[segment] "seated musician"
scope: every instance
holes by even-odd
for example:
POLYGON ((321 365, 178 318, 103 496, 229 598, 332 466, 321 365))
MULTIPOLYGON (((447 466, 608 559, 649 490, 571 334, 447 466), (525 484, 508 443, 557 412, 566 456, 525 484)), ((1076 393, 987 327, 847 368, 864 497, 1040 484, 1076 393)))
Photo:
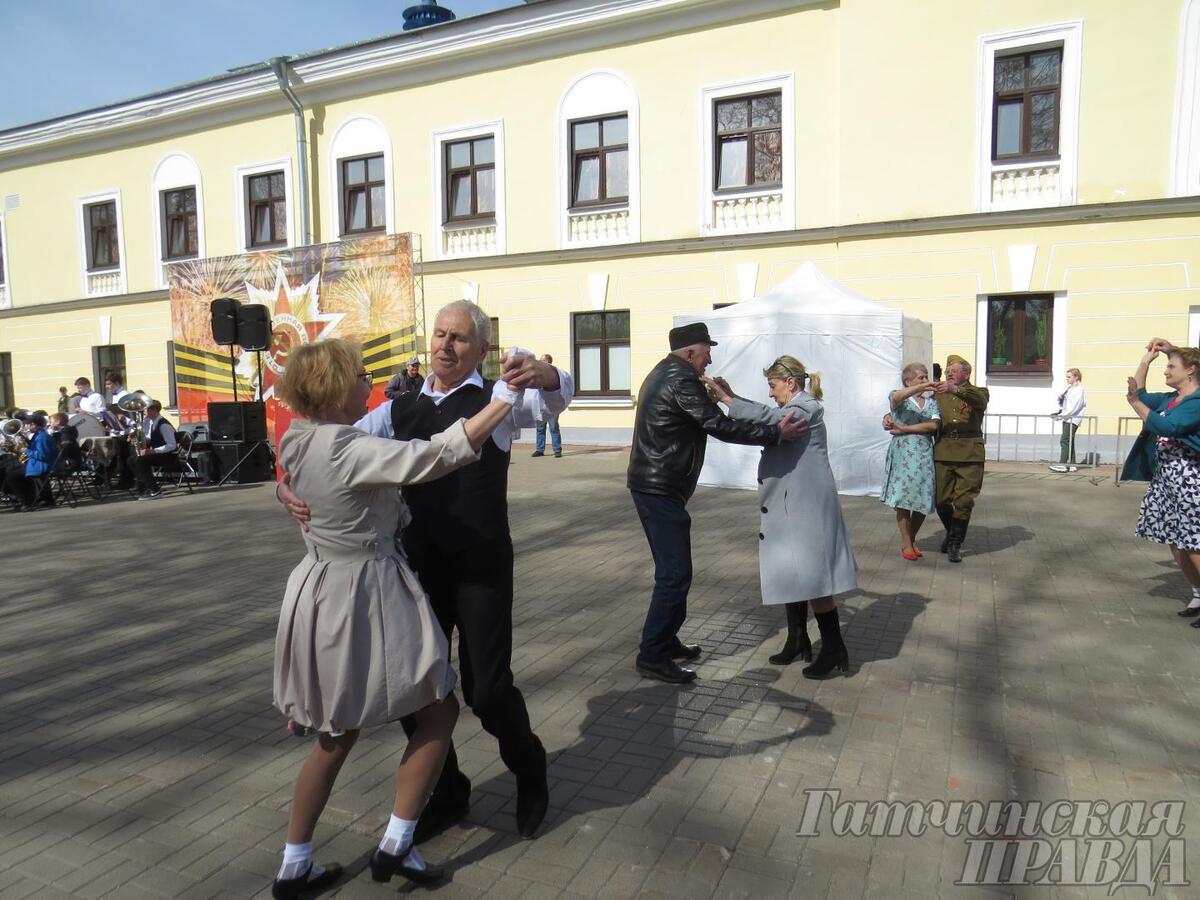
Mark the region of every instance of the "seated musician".
POLYGON ((155 468, 172 468, 178 465, 176 432, 171 423, 161 416, 161 403, 153 401, 146 407, 145 417, 139 430, 139 437, 134 443, 135 449, 129 457, 140 499, 155 499, 163 494, 154 475, 155 468))
POLYGON ((51 434, 58 444, 60 453, 58 468, 68 471, 75 471, 83 466, 83 457, 79 442, 79 436, 77 428, 69 424, 68 417, 65 413, 57 413, 50 416, 47 430, 51 434))
POLYGON ((25 452, 25 462, 23 467, 9 468, 6 473, 8 491, 17 499, 17 510, 34 507, 39 482, 44 482, 40 498, 42 503, 49 508, 55 506, 54 496, 47 479, 59 453, 58 446, 46 430, 47 419, 40 415, 30 415, 27 420, 27 434, 28 446, 25 452))

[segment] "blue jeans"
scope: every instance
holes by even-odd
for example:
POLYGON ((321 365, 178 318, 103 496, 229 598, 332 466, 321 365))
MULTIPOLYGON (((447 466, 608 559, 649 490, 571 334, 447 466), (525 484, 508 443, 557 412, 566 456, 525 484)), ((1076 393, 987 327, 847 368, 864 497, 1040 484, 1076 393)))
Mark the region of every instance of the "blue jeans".
POLYGON ((638 660, 654 663, 668 659, 678 642, 677 633, 686 619, 688 594, 692 579, 692 566, 690 540, 690 516, 682 502, 672 497, 630 491, 649 545, 655 565, 655 582, 644 626, 638 660))
POLYGON ((554 454, 561 454, 561 436, 557 416, 552 416, 537 424, 536 429, 535 448, 537 452, 542 453, 545 449, 547 425, 549 428, 554 454))

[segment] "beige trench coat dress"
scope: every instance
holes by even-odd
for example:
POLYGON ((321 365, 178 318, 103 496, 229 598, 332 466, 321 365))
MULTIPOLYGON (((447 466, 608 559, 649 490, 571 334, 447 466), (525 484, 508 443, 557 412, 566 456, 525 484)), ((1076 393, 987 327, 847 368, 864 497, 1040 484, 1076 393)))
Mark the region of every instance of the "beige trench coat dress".
POLYGON ((304 535, 307 553, 288 579, 277 630, 274 669, 274 704, 287 716, 318 731, 335 732, 382 724, 414 712, 451 694, 457 678, 449 663, 447 641, 426 596, 395 540, 409 516, 398 486, 432 480, 479 458, 470 446, 462 422, 427 441, 397 441, 370 436, 350 426, 295 420, 280 443, 280 460, 296 492, 311 508, 310 530, 304 535))

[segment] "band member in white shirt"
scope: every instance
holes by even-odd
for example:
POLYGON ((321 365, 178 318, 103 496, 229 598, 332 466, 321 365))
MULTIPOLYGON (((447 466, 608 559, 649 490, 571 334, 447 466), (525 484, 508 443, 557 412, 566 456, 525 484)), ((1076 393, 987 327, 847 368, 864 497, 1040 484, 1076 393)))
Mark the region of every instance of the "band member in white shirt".
POLYGON ((140 427, 142 448, 130 455, 130 465, 133 471, 140 499, 155 499, 163 494, 154 475, 154 469, 177 464, 177 447, 176 431, 171 423, 161 416, 161 404, 156 400, 147 405, 145 418, 140 427))
POLYGON ((109 402, 114 405, 124 396, 129 393, 124 384, 122 375, 118 372, 110 372, 105 378, 105 391, 110 398, 109 402))
POLYGON ((106 410, 107 405, 103 396, 99 393, 93 391, 90 380, 85 377, 79 377, 74 384, 79 395, 79 411, 99 417, 106 410))

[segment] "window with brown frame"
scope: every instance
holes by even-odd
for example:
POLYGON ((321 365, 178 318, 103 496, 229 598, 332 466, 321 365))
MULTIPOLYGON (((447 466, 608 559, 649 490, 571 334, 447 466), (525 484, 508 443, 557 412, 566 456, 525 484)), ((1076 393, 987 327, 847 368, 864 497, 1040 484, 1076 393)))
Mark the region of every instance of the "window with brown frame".
POLYGON ((495 219, 495 138, 490 136, 446 143, 444 147, 445 187, 444 222, 452 222, 495 219))
MULTIPOLYGON (((110 374, 116 373, 122 377, 122 383, 125 383, 126 365, 125 349, 124 345, 101 345, 92 347, 94 385, 104 392, 104 386, 110 374)), ((112 403, 111 397, 105 391, 104 395, 106 402, 112 403)))
POLYGON ((12 374, 12 356, 10 352, 0 352, 0 411, 11 410, 15 405, 15 399, 12 374))
POLYGON ((988 301, 987 332, 987 373, 1051 373, 1053 338, 1052 330, 1053 294, 1030 294, 1018 296, 990 297, 988 301))
POLYGON ((88 238, 87 245, 87 263, 89 271, 119 267, 120 263, 117 218, 115 201, 107 201, 84 206, 84 215, 88 238))
POLYGON ((778 187, 782 185, 782 91, 722 99, 714 101, 714 188, 718 191, 743 189, 751 187, 778 187))
POLYGON ((994 93, 992 139, 992 158, 994 162, 1016 162, 1024 160, 1057 158, 1059 151, 1059 133, 1061 98, 1062 47, 1056 47, 997 57, 994 62, 994 93))
POLYGON ((247 246, 251 249, 282 246, 287 244, 287 223, 286 184, 283 170, 245 176, 247 246))
POLYGON ((571 155, 571 208, 628 201, 629 177, 628 115, 613 116, 569 122, 571 155))
POLYGON ((194 187, 161 191, 162 217, 162 246, 163 260, 183 259, 198 256, 198 231, 197 224, 196 191, 194 187))
POLYGON ((572 313, 572 345, 576 392, 580 396, 593 395, 629 396, 631 387, 630 314, 628 310, 617 311, 572 313))
POLYGON ((494 381, 499 379, 501 372, 501 358, 504 352, 501 344, 499 319, 495 317, 490 317, 491 331, 490 348, 482 363, 482 374, 485 379, 494 381))
POLYGON ((382 154, 341 160, 342 204, 342 234, 347 235, 386 231, 386 211, 384 158, 382 154))

